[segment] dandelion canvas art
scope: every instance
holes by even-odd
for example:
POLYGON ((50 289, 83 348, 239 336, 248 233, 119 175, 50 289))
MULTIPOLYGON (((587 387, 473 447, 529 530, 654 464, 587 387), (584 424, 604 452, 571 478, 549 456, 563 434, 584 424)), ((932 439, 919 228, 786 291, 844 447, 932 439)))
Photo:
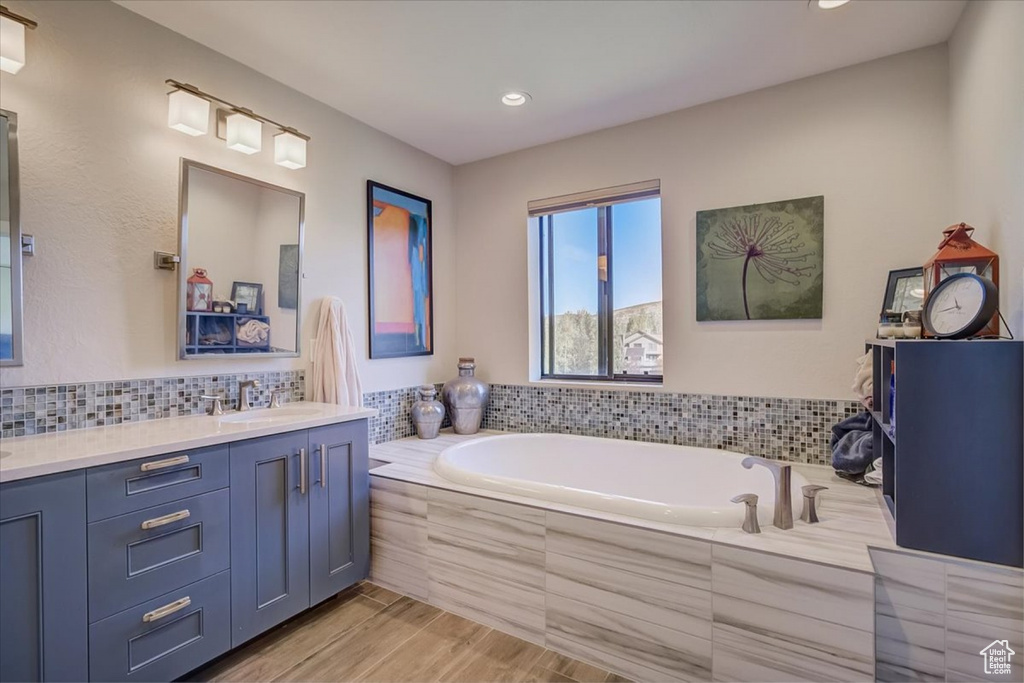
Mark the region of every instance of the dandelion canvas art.
POLYGON ((818 319, 822 318, 823 266, 823 195, 769 203, 734 207, 698 212, 696 220, 697 257, 697 321, 733 320, 818 319))

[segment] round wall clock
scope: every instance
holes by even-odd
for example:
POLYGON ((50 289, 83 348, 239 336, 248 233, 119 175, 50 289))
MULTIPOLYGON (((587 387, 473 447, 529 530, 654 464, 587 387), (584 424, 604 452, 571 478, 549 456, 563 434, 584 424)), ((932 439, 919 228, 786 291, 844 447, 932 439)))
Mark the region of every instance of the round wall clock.
POLYGON ((959 273, 944 279, 930 292, 923 311, 922 321, 926 331, 934 337, 942 339, 962 339, 973 336, 988 325, 998 310, 998 289, 991 280, 971 273, 959 273))

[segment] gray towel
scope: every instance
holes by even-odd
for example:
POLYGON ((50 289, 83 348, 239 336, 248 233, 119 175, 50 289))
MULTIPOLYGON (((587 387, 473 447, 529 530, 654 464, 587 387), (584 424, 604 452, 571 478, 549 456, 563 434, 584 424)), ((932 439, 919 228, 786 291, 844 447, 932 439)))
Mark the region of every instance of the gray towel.
POLYGON ((830 444, 832 455, 832 466, 836 471, 851 474, 860 474, 868 470, 874 458, 872 444, 872 415, 866 411, 852 417, 848 418, 833 426, 830 444))

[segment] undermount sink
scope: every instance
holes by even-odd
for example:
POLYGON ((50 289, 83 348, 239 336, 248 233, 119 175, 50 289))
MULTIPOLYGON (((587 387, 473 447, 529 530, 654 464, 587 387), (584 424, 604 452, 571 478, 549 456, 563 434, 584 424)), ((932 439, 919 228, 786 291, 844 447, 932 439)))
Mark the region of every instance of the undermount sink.
POLYGON ((241 424, 266 424, 289 420, 297 418, 314 416, 321 412, 317 407, 290 407, 259 409, 232 413, 221 416, 217 419, 222 423, 241 424))

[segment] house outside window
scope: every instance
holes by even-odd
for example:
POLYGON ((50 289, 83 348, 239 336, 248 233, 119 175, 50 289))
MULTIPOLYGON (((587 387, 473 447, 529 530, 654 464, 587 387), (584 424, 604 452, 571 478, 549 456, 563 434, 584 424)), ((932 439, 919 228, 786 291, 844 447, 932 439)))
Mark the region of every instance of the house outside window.
POLYGON ((651 181, 529 203, 538 233, 540 276, 541 379, 661 382, 664 368, 662 307, 660 181, 651 181))

